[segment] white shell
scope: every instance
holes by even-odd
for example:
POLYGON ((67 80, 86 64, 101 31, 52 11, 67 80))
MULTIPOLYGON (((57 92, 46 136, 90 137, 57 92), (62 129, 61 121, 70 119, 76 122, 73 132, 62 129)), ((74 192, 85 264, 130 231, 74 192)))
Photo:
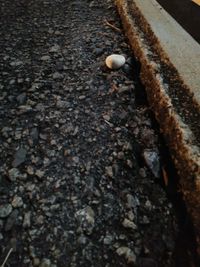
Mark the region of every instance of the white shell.
POLYGON ((113 54, 107 57, 105 62, 106 62, 107 67, 111 69, 118 69, 124 65, 126 60, 125 61, 125 57, 121 55, 115 54, 113 54))

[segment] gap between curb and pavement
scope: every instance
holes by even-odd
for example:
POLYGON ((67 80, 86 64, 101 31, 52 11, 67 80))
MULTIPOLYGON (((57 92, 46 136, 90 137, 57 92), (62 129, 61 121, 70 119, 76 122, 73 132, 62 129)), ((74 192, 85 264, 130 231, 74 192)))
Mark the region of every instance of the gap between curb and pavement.
POLYGON ((198 249, 198 253, 200 256, 200 217, 199 213, 200 209, 200 87, 200 80, 199 76, 200 70, 200 46, 170 15, 154 0, 115 0, 120 14, 125 32, 129 40, 135 56, 141 63, 141 79, 146 88, 149 103, 155 114, 170 150, 172 157, 180 178, 180 188, 184 196, 187 208, 192 219, 194 225, 198 249))

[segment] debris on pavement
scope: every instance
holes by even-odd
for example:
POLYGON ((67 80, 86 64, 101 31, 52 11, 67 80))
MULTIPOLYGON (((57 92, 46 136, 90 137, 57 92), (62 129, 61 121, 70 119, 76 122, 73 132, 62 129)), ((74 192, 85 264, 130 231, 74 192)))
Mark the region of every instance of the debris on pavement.
POLYGON ((115 70, 121 68, 125 63, 125 57, 121 55, 113 54, 109 56, 106 59, 106 64, 108 68, 115 70))

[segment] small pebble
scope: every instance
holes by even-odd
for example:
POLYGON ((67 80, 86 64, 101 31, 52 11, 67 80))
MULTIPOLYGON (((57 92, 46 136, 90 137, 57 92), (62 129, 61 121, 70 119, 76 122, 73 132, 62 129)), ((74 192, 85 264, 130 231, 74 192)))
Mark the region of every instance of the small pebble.
POLYGON ((8 217, 8 216, 12 211, 12 206, 9 204, 3 204, 5 205, 0 205, 0 218, 4 218, 8 217))
POLYGON ((106 59, 106 66, 111 69, 115 70, 118 69, 124 65, 126 60, 125 61, 125 57, 121 55, 115 54, 113 54, 109 56, 106 59))
POLYGON ((119 247, 116 251, 116 253, 120 256, 124 256, 128 263, 135 263, 136 259, 136 257, 134 253, 130 248, 126 247, 119 247))
POLYGON ((16 195, 13 199, 12 201, 12 205, 14 208, 18 208, 22 206, 23 205, 23 201, 22 198, 16 195))
POLYGON ((131 221, 125 218, 122 224, 125 228, 129 228, 134 230, 137 229, 137 226, 131 221))

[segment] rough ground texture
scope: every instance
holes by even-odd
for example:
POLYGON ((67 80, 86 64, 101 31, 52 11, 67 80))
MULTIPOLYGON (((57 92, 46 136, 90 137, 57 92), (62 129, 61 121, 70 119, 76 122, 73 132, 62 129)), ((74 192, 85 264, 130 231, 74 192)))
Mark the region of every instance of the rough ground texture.
POLYGON ((156 133, 153 129, 148 108, 142 100, 144 96, 137 75, 136 64, 122 33, 107 25, 105 19, 119 28, 119 19, 112 1, 56 0, 5 0, 0 2, 1 7, 0 64, 1 71, 0 82, 1 91, 0 122, 1 126, 0 155, 0 265, 10 250, 11 253, 7 261, 7 266, 19 267, 32 266, 48 267, 83 266, 106 266, 169 267, 173 266, 173 255, 176 237, 176 224, 172 207, 158 182, 161 177, 160 169, 159 150, 160 144, 156 133), (104 65, 105 57, 113 52, 125 54, 128 63, 120 71, 110 71, 104 65))
MULTIPOLYGON (((145 10, 138 0, 116 0, 124 26, 135 55, 140 59, 141 67, 140 76, 144 85, 145 85, 149 101, 154 112, 170 149, 171 155, 180 177, 179 182, 180 183, 179 190, 183 193, 186 205, 192 219, 195 231, 197 246, 197 253, 200 257, 200 219, 199 215, 200 203, 200 146, 199 140, 200 127, 199 129, 200 115, 198 101, 191 93, 194 87, 189 88, 185 83, 187 79, 184 82, 178 72, 179 68, 175 69, 171 62, 172 56, 168 57, 164 42, 160 41, 162 37, 155 29, 152 22, 148 23, 148 21, 151 16, 151 12, 147 15, 145 10)), ((200 266, 199 260, 197 265, 200 266)))

